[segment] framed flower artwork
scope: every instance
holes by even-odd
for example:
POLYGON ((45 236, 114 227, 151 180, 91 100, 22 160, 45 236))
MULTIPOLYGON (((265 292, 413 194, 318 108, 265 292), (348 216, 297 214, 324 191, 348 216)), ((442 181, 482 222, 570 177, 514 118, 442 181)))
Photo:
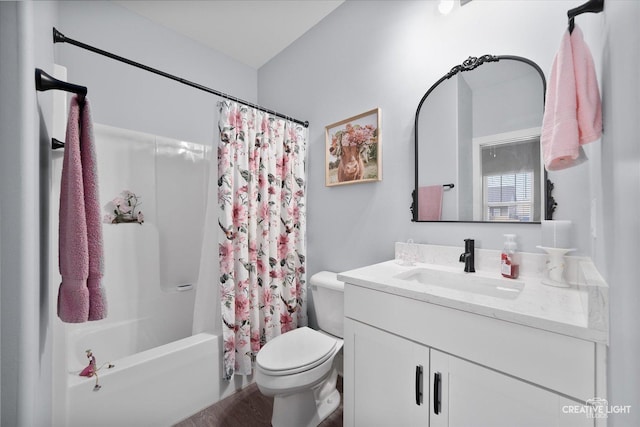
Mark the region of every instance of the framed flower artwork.
POLYGON ((356 183, 378 181, 382 180, 381 171, 380 109, 376 108, 371 110, 330 125, 326 126, 326 161, 325 182, 326 186, 332 186, 356 183))

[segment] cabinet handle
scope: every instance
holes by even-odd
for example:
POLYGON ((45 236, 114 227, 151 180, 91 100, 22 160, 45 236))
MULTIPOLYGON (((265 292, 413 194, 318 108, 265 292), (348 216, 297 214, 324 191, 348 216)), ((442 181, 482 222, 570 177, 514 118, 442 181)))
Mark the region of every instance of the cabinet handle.
POLYGON ((434 412, 437 416, 441 411, 441 372, 435 372, 434 375, 433 396, 433 400, 434 412))
POLYGON ((423 395, 422 390, 422 380, 423 368, 420 364, 416 366, 415 379, 415 393, 416 405, 420 406, 422 403, 422 399, 423 395))

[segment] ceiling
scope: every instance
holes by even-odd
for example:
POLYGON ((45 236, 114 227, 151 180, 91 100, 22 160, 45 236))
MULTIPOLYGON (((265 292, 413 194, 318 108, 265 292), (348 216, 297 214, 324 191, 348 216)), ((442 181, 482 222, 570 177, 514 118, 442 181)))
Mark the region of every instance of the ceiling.
POLYGON ((255 69, 259 68, 301 36, 341 4, 344 0, 204 0, 197 1, 187 0, 178 1, 124 0, 116 3, 154 22, 199 42, 255 69))

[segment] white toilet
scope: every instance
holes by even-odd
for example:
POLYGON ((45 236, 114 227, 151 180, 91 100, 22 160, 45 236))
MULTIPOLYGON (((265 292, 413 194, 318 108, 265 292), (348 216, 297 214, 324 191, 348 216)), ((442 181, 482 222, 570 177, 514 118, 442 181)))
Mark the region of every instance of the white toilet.
POLYGON ((315 427, 340 405, 340 395, 336 387, 339 366, 335 357, 342 348, 344 305, 343 301, 344 283, 338 281, 334 272, 320 272, 310 277, 310 284, 318 325, 321 331, 303 327, 290 331, 269 341, 257 354, 255 380, 261 392, 265 395, 274 397, 273 413, 271 422, 273 427, 315 427))

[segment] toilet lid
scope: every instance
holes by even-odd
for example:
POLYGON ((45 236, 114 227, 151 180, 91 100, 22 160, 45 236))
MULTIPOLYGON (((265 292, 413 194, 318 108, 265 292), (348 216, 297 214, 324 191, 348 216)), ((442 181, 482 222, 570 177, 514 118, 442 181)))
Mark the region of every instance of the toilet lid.
POLYGON ((337 340, 307 327, 302 327, 286 333, 269 342, 258 352, 256 360, 259 367, 271 375, 289 375, 314 368, 330 358, 337 344, 337 340))

